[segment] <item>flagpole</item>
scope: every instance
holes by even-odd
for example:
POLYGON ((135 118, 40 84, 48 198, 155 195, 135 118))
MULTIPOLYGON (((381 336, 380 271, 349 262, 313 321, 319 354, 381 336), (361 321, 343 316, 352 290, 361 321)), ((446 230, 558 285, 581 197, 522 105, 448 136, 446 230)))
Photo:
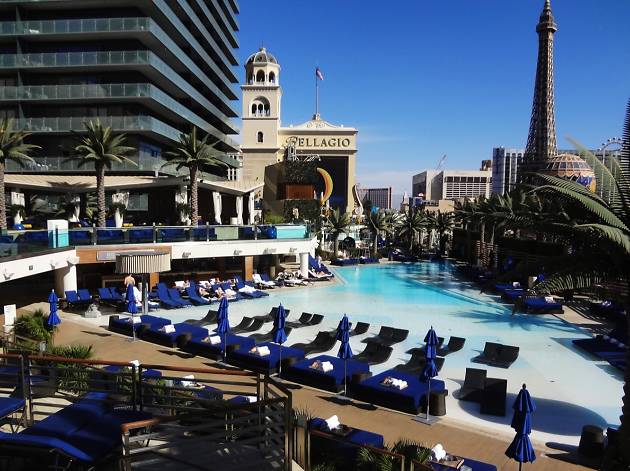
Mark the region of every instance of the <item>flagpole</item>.
POLYGON ((317 72, 315 73, 316 97, 316 111, 315 115, 318 116, 319 114, 319 82, 317 74, 317 72))

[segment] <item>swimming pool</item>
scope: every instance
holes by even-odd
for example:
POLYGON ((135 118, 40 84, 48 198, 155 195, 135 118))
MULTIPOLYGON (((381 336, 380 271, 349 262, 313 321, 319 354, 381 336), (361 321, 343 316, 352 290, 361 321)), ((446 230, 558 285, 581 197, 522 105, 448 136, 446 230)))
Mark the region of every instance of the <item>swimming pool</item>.
MULTIPOLYGON (((395 345, 392 357, 385 363, 371 368, 376 373, 408 360, 407 350, 420 344, 427 330, 433 325, 438 335, 447 338, 454 335, 467 338, 462 351, 448 355, 439 377, 444 380, 450 393, 447 402, 448 418, 460 421, 500 433, 510 434, 511 404, 522 383, 526 383, 538 406, 534 419, 534 439, 577 443, 583 424, 618 424, 623 384, 621 374, 608 365, 585 356, 572 346, 571 340, 588 336, 583 331, 562 320, 560 316, 511 314, 511 306, 500 304, 496 297, 480 293, 476 285, 459 280, 449 263, 422 263, 418 264, 388 264, 335 268, 339 284, 321 282, 308 289, 269 290, 270 297, 230 304, 231 325, 238 323, 243 315, 258 315, 281 303, 291 311, 290 319, 297 319, 302 311, 325 314, 327 319, 319 326, 293 330, 288 341, 289 345, 314 338, 318 330, 332 329, 345 312, 353 322, 362 321, 371 323, 369 334, 351 338, 353 352, 358 353, 366 346, 361 340, 377 333, 382 324, 410 330, 407 341, 395 345), (489 377, 508 379, 508 414, 504 417, 480 415, 478 404, 458 401, 453 395, 463 382, 466 367, 487 368, 489 377), (471 363, 471 359, 482 351, 486 340, 520 347, 520 357, 508 370, 471 363)), ((160 312, 176 322, 205 316, 206 308, 190 308, 184 310, 160 312)), ((267 331, 272 327, 268 323, 262 330, 267 331)))

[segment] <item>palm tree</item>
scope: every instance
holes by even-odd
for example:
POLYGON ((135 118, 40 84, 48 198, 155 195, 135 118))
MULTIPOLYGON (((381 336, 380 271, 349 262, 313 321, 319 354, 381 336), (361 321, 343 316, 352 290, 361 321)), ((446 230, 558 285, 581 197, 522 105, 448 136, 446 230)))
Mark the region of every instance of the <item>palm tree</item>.
POLYGON ((97 196, 97 227, 105 227, 107 214, 105 196, 105 169, 111 169, 113 163, 121 163, 126 162, 138 165, 127 157, 127 156, 136 150, 132 147, 126 146, 126 134, 114 135, 110 126, 103 127, 99 119, 85 123, 85 134, 74 132, 77 143, 74 150, 79 160, 79 168, 89 163, 93 163, 95 168, 97 196))
POLYGON ((376 256, 378 251, 378 238, 380 234, 391 234, 399 224, 400 219, 396 214, 382 210, 369 212, 368 220, 369 226, 370 226, 374 236, 373 249, 373 256, 376 256))
POLYGON ((34 162, 33 158, 29 155, 31 151, 41 148, 36 145, 24 143, 25 138, 31 134, 21 130, 13 131, 13 120, 4 118, 0 123, 0 230, 3 232, 7 230, 5 189, 5 178, 6 162, 11 161, 15 162, 22 167, 29 162, 34 162))
POLYGON ((413 245, 416 234, 419 234, 428 224, 428 218, 424 210, 416 209, 410 209, 408 213, 404 214, 401 219, 399 229, 399 235, 404 238, 406 236, 409 241, 409 251, 413 251, 413 245))
POLYGON ((451 231, 455 224, 455 214, 452 212, 442 212, 438 210, 431 215, 430 226, 438 233, 439 252, 440 256, 444 254, 447 240, 447 233, 451 231))
POLYGON ((351 224, 351 219, 349 213, 342 213, 339 208, 329 211, 329 213, 324 223, 326 230, 330 232, 333 238, 333 257, 336 258, 338 251, 338 238, 351 224))
POLYGON ((168 161, 162 167, 176 165, 177 171, 185 167, 189 169, 190 183, 190 212, 192 225, 196 225, 199 218, 198 211, 198 182, 197 180, 199 171, 223 170, 229 166, 218 157, 225 154, 215 148, 220 141, 210 144, 208 141, 210 135, 206 135, 199 139, 197 137, 197 128, 193 127, 192 131, 187 134, 181 133, 179 143, 173 150, 166 153, 165 156, 168 161))
MULTIPOLYGON (((540 186, 528 190, 529 194, 549 203, 549 209, 542 218, 525 212, 506 216, 507 224, 528 228, 535 223, 537 231, 553 236, 556 241, 562 241, 567 248, 567 252, 545 259, 545 279, 534 287, 535 293, 547 293, 590 288, 597 284, 605 285, 613 281, 623 281, 630 290, 630 191, 630 174, 613 158, 607 158, 604 166, 593 154, 579 146, 582 156, 601 179, 596 182, 603 191, 601 197, 577 183, 549 175, 536 174, 532 177, 540 186), (561 203, 562 211, 554 212, 553 207, 561 203)), ((603 469, 627 469, 630 465, 630 368, 626 368, 624 392, 618 448, 611 447, 603 469)), ((537 268, 524 263, 515 269, 520 274, 531 274, 537 268)), ((630 312, 630 300, 625 294, 626 312, 630 312)), ((630 349, 626 360, 630 361, 630 349)), ((630 334, 630 321, 627 327, 630 334)))

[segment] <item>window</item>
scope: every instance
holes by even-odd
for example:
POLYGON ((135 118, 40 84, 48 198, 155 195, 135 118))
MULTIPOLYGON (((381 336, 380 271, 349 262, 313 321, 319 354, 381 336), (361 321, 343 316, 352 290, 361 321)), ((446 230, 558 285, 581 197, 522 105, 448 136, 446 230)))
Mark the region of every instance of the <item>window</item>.
POLYGON ((259 131, 257 134, 257 142, 259 143, 263 143, 264 139, 264 137, 263 132, 259 131))

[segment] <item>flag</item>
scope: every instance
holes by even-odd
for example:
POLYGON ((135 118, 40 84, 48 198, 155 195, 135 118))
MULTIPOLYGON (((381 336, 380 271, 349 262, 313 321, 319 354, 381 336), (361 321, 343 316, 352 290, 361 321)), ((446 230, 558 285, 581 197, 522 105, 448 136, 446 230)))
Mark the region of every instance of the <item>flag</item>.
POLYGON ((315 73, 315 74, 318 79, 323 81, 324 79, 323 75, 319 67, 317 67, 315 73))

